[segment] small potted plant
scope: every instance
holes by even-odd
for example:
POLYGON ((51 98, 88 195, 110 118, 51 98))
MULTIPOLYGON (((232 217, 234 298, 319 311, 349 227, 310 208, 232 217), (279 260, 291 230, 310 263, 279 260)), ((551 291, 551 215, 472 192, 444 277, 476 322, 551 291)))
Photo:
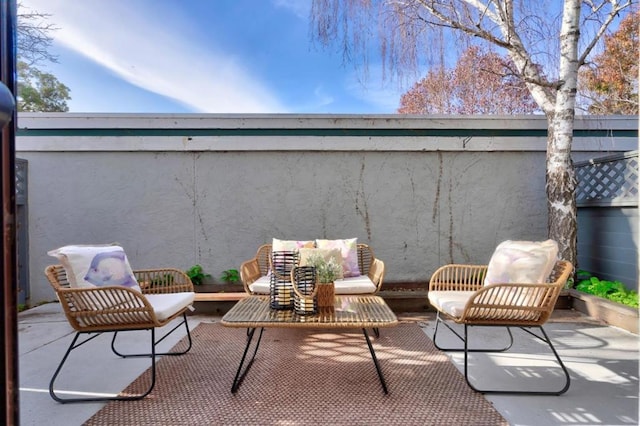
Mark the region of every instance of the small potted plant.
POLYGON ((226 283, 229 284, 234 284, 240 281, 240 276, 238 270, 234 269, 229 269, 224 271, 223 271, 221 275, 221 280, 226 283))
POLYGON ((202 266, 197 264, 190 268, 185 272, 191 280, 194 286, 199 286, 203 285, 205 279, 211 277, 211 274, 205 273, 202 266))
POLYGON ((319 308, 331 308, 334 306, 335 289, 334 281, 340 277, 342 270, 342 264, 332 256, 328 260, 319 254, 312 254, 308 260, 308 264, 316 269, 318 291, 317 294, 317 303, 319 308))

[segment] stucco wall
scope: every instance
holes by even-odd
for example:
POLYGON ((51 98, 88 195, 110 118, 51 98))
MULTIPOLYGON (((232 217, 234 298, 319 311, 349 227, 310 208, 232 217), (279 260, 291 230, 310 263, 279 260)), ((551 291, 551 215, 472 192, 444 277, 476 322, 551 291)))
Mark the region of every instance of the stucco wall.
MULTIPOLYGON (((254 255, 257 247, 275 237, 284 239, 351 238, 370 244, 378 257, 386 262, 386 282, 427 281, 436 267, 448 262, 486 263, 496 244, 505 239, 546 239, 547 218, 545 196, 545 122, 544 118, 456 118, 305 116, 135 116, 54 114, 20 116, 16 156, 29 160, 29 248, 31 303, 53 299, 42 271, 54 261, 46 251, 67 244, 120 242, 125 248, 134 268, 172 266, 185 269, 198 262, 215 277, 254 255)), ((574 142, 576 160, 591 158, 599 152, 625 151, 637 147, 637 121, 629 119, 609 121, 579 121, 583 132, 574 142)))

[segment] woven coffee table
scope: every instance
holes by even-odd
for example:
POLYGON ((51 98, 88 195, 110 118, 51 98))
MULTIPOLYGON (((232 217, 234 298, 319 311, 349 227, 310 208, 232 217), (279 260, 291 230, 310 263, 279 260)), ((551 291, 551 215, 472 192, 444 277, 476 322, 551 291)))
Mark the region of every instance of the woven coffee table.
POLYGON ((388 393, 386 383, 368 333, 366 328, 372 328, 377 336, 379 328, 396 326, 398 322, 397 317, 381 297, 369 295, 336 296, 334 309, 321 311, 317 314, 311 315, 297 315, 293 311, 270 309, 269 296, 250 296, 241 300, 224 315, 221 322, 224 326, 232 327, 247 328, 247 342, 231 390, 232 394, 236 392, 251 366, 257 353, 264 329, 269 327, 290 328, 321 328, 325 329, 350 328, 361 328, 363 332, 384 392, 388 393), (247 356, 252 343, 255 332, 259 327, 260 331, 251 359, 247 361, 247 356))

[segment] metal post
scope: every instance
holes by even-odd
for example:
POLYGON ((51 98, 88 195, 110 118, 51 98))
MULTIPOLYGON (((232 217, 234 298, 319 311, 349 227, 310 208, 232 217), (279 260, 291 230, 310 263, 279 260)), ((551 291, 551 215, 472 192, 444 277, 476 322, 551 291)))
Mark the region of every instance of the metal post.
POLYGON ((16 34, 17 12, 16 0, 0 0, 0 126, 1 130, 0 171, 2 218, 2 240, 1 244, 2 258, 2 312, 3 322, 0 334, 0 340, 2 344, 0 367, 4 389, 0 392, 0 396, 3 400, 3 417, 0 422, 8 426, 19 425, 19 397, 17 307, 17 270, 15 172, 15 140, 16 118, 15 108, 16 80, 16 34))

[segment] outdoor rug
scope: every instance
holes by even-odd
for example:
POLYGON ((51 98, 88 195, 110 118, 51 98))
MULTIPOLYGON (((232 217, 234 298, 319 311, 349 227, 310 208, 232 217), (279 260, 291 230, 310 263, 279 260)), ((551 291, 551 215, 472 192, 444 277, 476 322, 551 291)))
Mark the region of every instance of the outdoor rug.
MULTIPOLYGON (((254 363, 236 394, 232 394, 230 390, 246 341, 246 329, 224 327, 218 323, 201 323, 192 332, 194 345, 187 355, 162 358, 157 365, 157 381, 153 392, 143 400, 128 402, 110 402, 85 424, 90 425, 333 425, 501 425, 508 424, 483 396, 469 389, 462 375, 432 343, 416 323, 403 323, 393 328, 382 328, 379 339, 369 332, 390 393, 384 394, 364 337, 361 330, 291 329, 265 329, 260 347, 254 363)), ((147 370, 123 392, 134 392, 150 380, 147 370)))

